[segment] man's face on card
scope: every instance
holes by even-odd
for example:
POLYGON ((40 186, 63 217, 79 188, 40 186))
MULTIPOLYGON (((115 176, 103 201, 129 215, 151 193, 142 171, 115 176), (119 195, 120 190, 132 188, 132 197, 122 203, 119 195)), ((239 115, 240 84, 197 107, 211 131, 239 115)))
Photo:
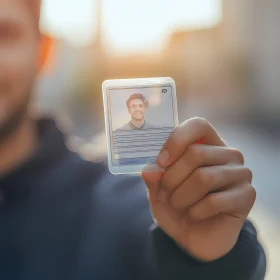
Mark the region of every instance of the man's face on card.
POLYGON ((144 113, 145 109, 144 102, 140 99, 135 99, 130 101, 129 112, 132 118, 132 119, 140 121, 144 119, 144 113))
POLYGON ((0 140, 7 135, 14 129, 26 112, 31 91, 36 75, 38 67, 39 35, 38 30, 39 0, 0 0, 0 140))

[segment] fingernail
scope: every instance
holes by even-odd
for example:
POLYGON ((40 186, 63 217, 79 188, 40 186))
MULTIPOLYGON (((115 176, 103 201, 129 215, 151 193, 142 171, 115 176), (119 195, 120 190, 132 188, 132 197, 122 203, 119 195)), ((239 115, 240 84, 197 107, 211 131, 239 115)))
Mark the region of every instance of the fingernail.
POLYGON ((157 164, 150 164, 146 166, 145 166, 143 170, 142 171, 143 173, 152 172, 164 172, 165 170, 166 169, 162 167, 157 164))
POLYGON ((165 150, 161 152, 158 157, 158 162, 159 164, 164 166, 167 162, 169 158, 169 154, 167 150, 165 150))

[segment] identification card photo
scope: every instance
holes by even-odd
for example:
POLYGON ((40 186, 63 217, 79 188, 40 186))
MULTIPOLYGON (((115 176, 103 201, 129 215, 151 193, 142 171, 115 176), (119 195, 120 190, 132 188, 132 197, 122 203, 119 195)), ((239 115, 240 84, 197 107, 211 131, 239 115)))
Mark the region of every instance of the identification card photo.
POLYGON ((114 174, 140 173, 147 164, 156 164, 157 157, 162 147, 174 129, 178 124, 178 118, 175 81, 171 78, 149 78, 147 79, 134 79, 108 80, 103 83, 103 95, 105 119, 109 170, 114 174))

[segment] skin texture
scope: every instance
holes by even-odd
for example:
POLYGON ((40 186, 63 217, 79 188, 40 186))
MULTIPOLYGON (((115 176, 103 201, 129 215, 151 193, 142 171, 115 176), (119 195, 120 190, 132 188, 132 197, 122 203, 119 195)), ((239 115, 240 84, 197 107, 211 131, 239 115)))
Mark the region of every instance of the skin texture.
POLYGON ((165 168, 166 171, 150 172, 149 167, 143 171, 142 176, 146 184, 152 213, 155 220, 164 231, 183 248, 195 257, 203 261, 213 261, 225 255, 234 247, 245 220, 255 201, 256 193, 251 184, 252 178, 252 172, 247 168, 243 166, 244 162, 243 156, 240 151, 228 147, 210 123, 203 119, 195 118, 185 122, 175 129, 164 146, 158 158, 158 165, 165 168), (203 138, 203 144, 196 143, 203 138))
POLYGON ((133 125, 137 127, 141 127, 144 123, 144 115, 145 109, 143 101, 140 99, 135 99, 130 101, 130 105, 128 111, 131 116, 131 121, 133 125))
POLYGON ((38 53, 38 35, 35 30, 35 27, 29 6, 24 1, 8 0, 1 0, 0 19, 0 113, 0 138, 5 136, 21 122, 25 114, 31 93, 32 86, 35 80, 38 68, 35 54, 38 53))
POLYGON ((1 0, 0 3, 0 152, 1 156, 0 161, 0 175, 17 165, 29 155, 36 146, 35 132, 35 128, 28 116, 28 105, 31 97, 32 87, 34 83, 39 69, 40 54, 40 36, 38 30, 38 24, 40 1, 28 0, 1 0))

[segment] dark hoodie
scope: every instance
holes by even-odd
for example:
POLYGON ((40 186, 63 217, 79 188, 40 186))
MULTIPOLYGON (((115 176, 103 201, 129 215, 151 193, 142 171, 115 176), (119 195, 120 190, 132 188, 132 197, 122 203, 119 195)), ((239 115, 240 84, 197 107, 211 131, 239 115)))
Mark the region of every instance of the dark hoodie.
POLYGON ((64 144, 63 136, 57 129, 53 121, 41 121, 38 123, 40 140, 40 146, 36 154, 16 170, 0 179, 0 186, 4 199, 0 209, 0 279, 43 280, 81 279, 100 280, 166 279, 171 280, 182 279, 187 280, 191 279, 240 280, 263 279, 265 271, 265 253, 257 240, 256 231, 250 222, 245 223, 236 246, 228 255, 216 261, 205 264, 193 259, 181 249, 153 223, 149 210, 145 187, 138 176, 114 176, 109 174, 107 166, 84 161, 76 154, 68 150, 64 144))

